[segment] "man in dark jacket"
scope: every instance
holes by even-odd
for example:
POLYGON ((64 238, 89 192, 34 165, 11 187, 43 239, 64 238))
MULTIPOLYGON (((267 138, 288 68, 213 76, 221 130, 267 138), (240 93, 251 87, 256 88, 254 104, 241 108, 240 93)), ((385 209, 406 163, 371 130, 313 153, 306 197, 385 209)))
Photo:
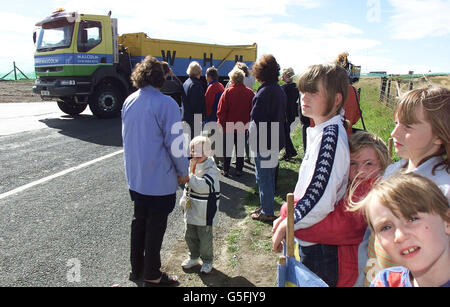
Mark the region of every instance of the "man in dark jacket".
POLYGON ((191 134, 191 139, 195 136, 200 135, 201 130, 203 121, 206 115, 205 93, 202 82, 200 80, 202 69, 199 63, 193 60, 190 64, 187 70, 189 77, 184 83, 183 86, 184 92, 182 96, 182 105, 183 111, 182 120, 186 122, 190 126, 191 134), (197 122, 195 122, 195 117, 193 117, 197 114, 198 118, 197 122), (194 126, 196 129, 194 132, 194 126))
POLYGON ((286 114, 285 131, 285 140, 286 144, 285 149, 285 153, 281 160, 287 160, 297 155, 297 151, 293 145, 290 135, 290 129, 291 125, 295 120, 295 118, 298 114, 298 106, 299 92, 296 85, 293 81, 294 71, 292 68, 288 68, 283 71, 281 78, 285 83, 282 88, 286 94, 287 98, 286 114))

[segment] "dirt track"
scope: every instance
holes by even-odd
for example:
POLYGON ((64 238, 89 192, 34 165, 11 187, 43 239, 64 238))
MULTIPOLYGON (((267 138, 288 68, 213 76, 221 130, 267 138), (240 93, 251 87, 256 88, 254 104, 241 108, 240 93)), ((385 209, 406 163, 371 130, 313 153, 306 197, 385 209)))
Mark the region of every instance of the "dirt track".
POLYGON ((34 80, 29 80, 25 81, 0 81, 0 103, 23 102, 40 102, 42 101, 39 95, 37 95, 32 92, 32 88, 34 84, 34 80))

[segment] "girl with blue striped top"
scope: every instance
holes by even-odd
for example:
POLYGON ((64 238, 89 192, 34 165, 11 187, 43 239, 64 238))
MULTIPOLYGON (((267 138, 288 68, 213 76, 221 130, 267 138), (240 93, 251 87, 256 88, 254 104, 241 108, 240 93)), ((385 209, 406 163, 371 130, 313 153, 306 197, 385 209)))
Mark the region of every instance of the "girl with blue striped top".
MULTIPOLYGON (((343 115, 343 104, 346 100, 349 83, 347 73, 342 67, 335 65, 313 65, 299 78, 298 85, 301 96, 301 110, 303 115, 312 118, 317 125, 307 130, 307 149, 299 171, 298 180, 294 192, 294 197, 296 204, 294 211, 294 230, 307 228, 319 222, 334 210, 334 206, 345 194, 347 186, 350 156, 346 131, 346 124, 343 115)), ((335 246, 300 241, 303 264, 325 281, 330 286, 335 286, 337 282, 338 270, 337 247, 335 246)), ((277 219, 274 223, 273 248, 278 251, 285 236, 286 230, 286 220, 277 219)))

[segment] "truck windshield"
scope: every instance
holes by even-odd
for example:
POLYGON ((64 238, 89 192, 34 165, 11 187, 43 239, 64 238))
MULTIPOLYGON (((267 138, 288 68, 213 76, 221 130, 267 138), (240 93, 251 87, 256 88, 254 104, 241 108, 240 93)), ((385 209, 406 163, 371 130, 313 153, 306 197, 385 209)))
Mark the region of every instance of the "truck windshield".
POLYGON ((54 21, 43 24, 38 37, 36 47, 38 51, 51 51, 57 49, 70 47, 72 40, 74 25, 74 23, 70 23, 65 19, 63 20, 54 21))

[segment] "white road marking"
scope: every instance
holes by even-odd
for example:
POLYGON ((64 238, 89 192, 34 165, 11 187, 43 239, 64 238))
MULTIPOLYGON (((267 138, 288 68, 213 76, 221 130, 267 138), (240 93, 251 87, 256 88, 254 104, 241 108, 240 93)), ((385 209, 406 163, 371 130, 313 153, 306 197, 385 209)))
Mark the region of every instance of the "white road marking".
POLYGON ((89 166, 96 163, 120 154, 124 152, 123 149, 112 153, 95 159, 84 163, 74 167, 70 168, 49 176, 43 178, 32 182, 14 189, 10 191, 0 194, 0 200, 7 197, 18 193, 26 190, 30 188, 49 181, 75 171, 89 166))

